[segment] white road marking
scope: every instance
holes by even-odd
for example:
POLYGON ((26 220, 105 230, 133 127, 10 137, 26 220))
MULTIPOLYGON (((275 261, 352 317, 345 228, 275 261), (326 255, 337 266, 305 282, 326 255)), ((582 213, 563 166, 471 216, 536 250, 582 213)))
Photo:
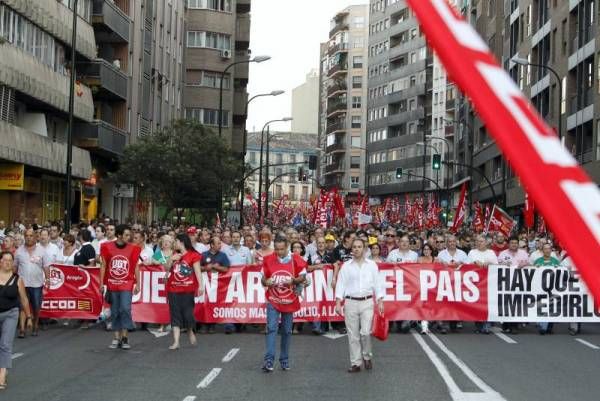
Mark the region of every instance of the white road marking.
POLYGON ((213 368, 210 373, 206 376, 204 378, 197 386, 197 388, 207 388, 210 384, 220 373, 222 369, 220 368, 213 368))
POLYGON ((239 351, 241 349, 237 348, 233 348, 223 357, 222 362, 225 363, 230 362, 236 355, 239 351))
POLYGON ((582 344, 586 346, 595 350, 596 350, 600 349, 600 347, 597 346, 589 342, 582 339, 576 338, 575 341, 577 341, 582 344))
POLYGON ((498 337, 507 343, 512 344, 517 344, 517 341, 516 341, 507 335, 503 333, 502 332, 500 328, 496 327, 494 327, 493 329, 492 327, 492 332, 498 337))
POLYGON ((330 339, 333 340, 334 340, 347 336, 347 334, 333 333, 327 333, 322 336, 330 339))
POLYGON ((464 392, 460 390, 445 364, 426 342, 422 336, 413 331, 412 335, 434 365, 449 389, 450 395, 453 401, 507 401, 503 397, 484 382, 461 360, 451 351, 433 334, 427 335, 453 363, 478 387, 483 391, 481 392, 464 392))
POLYGON ((11 359, 14 360, 24 355, 23 353, 14 353, 13 355, 12 353, 11 359))
POLYGON ((184 398, 183 401, 194 401, 196 398, 196 396, 188 396, 184 398))

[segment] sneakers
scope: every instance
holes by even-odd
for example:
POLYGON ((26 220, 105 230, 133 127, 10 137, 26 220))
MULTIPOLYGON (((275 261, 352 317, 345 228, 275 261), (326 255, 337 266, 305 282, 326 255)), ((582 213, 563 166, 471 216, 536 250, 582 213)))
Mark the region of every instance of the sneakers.
POLYGON ((291 369, 288 361, 280 361, 280 365, 282 370, 285 371, 289 371, 291 369))
POLYGON ((123 337, 121 340, 121 348, 124 350, 128 350, 132 348, 128 342, 128 338, 127 337, 123 337))
POLYGON ((262 369, 265 373, 269 373, 273 372, 274 368, 273 366, 273 362, 271 361, 265 361, 264 365, 263 365, 262 369))
POLYGON ((109 346, 110 349, 116 349, 121 347, 121 343, 120 340, 114 338, 109 346))

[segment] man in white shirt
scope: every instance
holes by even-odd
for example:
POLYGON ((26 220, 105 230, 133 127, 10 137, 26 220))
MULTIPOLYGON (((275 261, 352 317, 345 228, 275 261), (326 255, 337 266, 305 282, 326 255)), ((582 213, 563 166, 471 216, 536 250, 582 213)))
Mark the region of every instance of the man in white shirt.
POLYGON ((371 329, 374 309, 373 297, 377 300, 378 313, 384 314, 383 299, 386 291, 379 276, 379 270, 377 264, 371 260, 365 258, 365 245, 362 239, 354 239, 352 243, 352 259, 344 262, 340 270, 335 289, 336 301, 336 313, 344 316, 348 335, 351 366, 347 372, 353 373, 359 372, 362 364, 368 370, 372 369, 371 329), (342 308, 342 301, 346 302, 342 308))
POLYGON ((501 251, 498 257, 499 264, 515 268, 519 268, 527 266, 529 263, 529 256, 525 250, 519 248, 519 242, 518 237, 514 236, 510 236, 508 243, 508 249, 501 251))
POLYGON ((306 248, 306 256, 312 258, 316 257, 317 251, 317 242, 319 238, 323 238, 324 236, 324 232, 322 228, 316 228, 314 232, 314 241, 307 245, 306 248))
POLYGON ((143 263, 151 259, 154 253, 153 248, 146 243, 146 234, 142 231, 135 231, 133 238, 133 243, 141 248, 142 250, 139 257, 139 262, 143 263))
POLYGON ((57 246, 60 251, 64 250, 63 249, 63 241, 60 235, 61 234, 61 230, 58 224, 53 224, 50 226, 49 233, 49 242, 52 243, 57 246))
POLYGON ((210 246, 205 243, 201 240, 205 237, 206 230, 201 230, 203 231, 198 232, 196 227, 192 227, 188 228, 187 233, 191 240, 195 250, 199 253, 202 254, 210 249, 210 246), (200 241, 198 240, 198 236, 201 236, 200 241))
POLYGON ((232 241, 232 245, 228 247, 226 253, 229 259, 231 266, 240 265, 247 265, 251 264, 252 260, 251 254, 250 250, 246 247, 241 245, 241 233, 238 231, 234 231, 231 235, 232 241))
POLYGON ((463 264, 468 263, 468 259, 467 254, 463 251, 457 248, 458 242, 457 238, 453 235, 448 235, 446 242, 446 248, 440 252, 437 257, 438 261, 451 267, 457 267, 463 264))
POLYGON ((388 255, 386 261, 389 263, 416 263, 418 259, 418 254, 410 249, 410 242, 408 236, 405 235, 400 238, 399 243, 399 248, 392 250, 388 255))
POLYGON ((56 262, 58 258, 61 251, 59 250, 58 246, 50 242, 49 231, 44 228, 39 231, 39 245, 45 250, 46 254, 46 261, 47 265, 46 267, 56 262))
MULTIPOLYGON (((487 248, 487 241, 486 237, 482 235, 478 235, 476 238, 476 248, 471 250, 468 255, 469 262, 476 264, 481 267, 498 264, 498 260, 494 251, 487 248)), ((477 329, 476 332, 483 334, 491 334, 490 328, 491 326, 490 322, 476 322, 477 329)))

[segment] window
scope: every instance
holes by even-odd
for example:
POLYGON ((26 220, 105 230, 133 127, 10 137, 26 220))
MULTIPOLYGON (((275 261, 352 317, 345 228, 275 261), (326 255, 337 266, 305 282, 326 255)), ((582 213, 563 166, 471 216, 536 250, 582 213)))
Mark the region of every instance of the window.
POLYGON ((363 16, 353 17, 353 24, 354 28, 363 28, 365 24, 365 19, 363 16))
POLYGON ((354 148, 361 148, 361 138, 358 136, 352 136, 351 139, 351 146, 354 148))
POLYGON ((361 128, 362 124, 362 116, 352 116, 351 119, 351 128, 354 129, 361 128))
POLYGON ((220 50, 231 50, 231 40, 230 35, 218 33, 211 32, 197 31, 187 31, 187 48, 208 48, 220 50))
POLYGON ((353 109, 357 109, 361 108, 362 104, 362 97, 360 96, 353 96, 352 99, 352 107, 353 109))
POLYGON ((364 46, 364 39, 361 35, 360 37, 354 37, 353 42, 353 48, 363 48, 364 46))
POLYGON ((290 154, 289 156, 290 160, 289 159, 290 163, 296 163, 296 154, 290 154))
POLYGON ((363 66, 363 56, 361 55, 357 56, 354 56, 353 59, 353 68, 362 68, 363 66))
POLYGON ((351 156, 351 159, 350 168, 360 168, 360 156, 351 156))
POLYGON ((256 152, 250 152, 249 161, 249 162, 253 164, 254 163, 256 163, 256 152))
POLYGON ((218 11, 231 12, 231 0, 187 0, 187 7, 190 9, 208 9, 218 11))
POLYGON ((359 182, 360 180, 359 176, 351 176, 350 179, 351 188, 357 188, 359 186, 359 182))
POLYGON ((276 156, 275 159, 276 164, 282 164, 283 162, 283 155, 282 153, 278 153, 274 156, 276 156))
MULTIPOLYGON (((188 119, 197 121, 200 123, 205 125, 218 126, 218 117, 219 111, 214 109, 192 108, 186 108, 185 113, 185 118, 188 119)), ((229 111, 224 109, 222 117, 222 124, 225 128, 229 126, 229 111)))
MULTIPOLYGON (((198 70, 187 70, 187 76, 188 86, 198 86, 214 88, 220 88, 221 80, 221 73, 212 71, 198 70)), ((227 73, 223 81, 223 89, 231 89, 231 84, 230 75, 227 73)))
POLYGON ((292 200, 296 200, 296 189, 294 185, 290 185, 289 188, 289 199, 292 200))
POLYGON ((361 76, 353 76, 352 79, 352 88, 354 89, 358 89, 362 88, 363 77, 361 76))

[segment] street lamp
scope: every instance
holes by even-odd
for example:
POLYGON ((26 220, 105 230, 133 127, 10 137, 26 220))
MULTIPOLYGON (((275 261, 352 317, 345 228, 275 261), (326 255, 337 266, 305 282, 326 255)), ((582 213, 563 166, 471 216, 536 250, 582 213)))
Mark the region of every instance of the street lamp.
MULTIPOLYGON (((248 107, 251 102, 256 99, 260 97, 274 96, 278 96, 286 92, 283 90, 275 90, 268 93, 264 93, 255 95, 248 99, 246 103, 245 110, 245 115, 248 116, 248 107)), ((243 210, 244 192, 245 186, 244 171, 242 171, 240 182, 240 186, 239 190, 240 192, 240 223, 243 227, 243 210)), ((244 133, 242 151, 242 166, 246 165, 245 164, 245 158, 247 150, 247 131, 244 127, 244 133)))
POLYGON ((222 135, 222 131, 223 117, 222 119, 223 111, 223 84, 225 76, 228 70, 232 67, 239 64, 250 63, 254 62, 259 63, 269 60, 272 57, 264 55, 266 56, 257 56, 251 59, 234 62, 228 65, 225 69, 221 74, 220 85, 219 100, 218 133, 220 138, 222 135))
POLYGON ((78 14, 77 15, 78 4, 78 0, 74 0, 72 11, 73 16, 71 44, 71 61, 70 66, 71 70, 69 92, 68 119, 67 145, 66 176, 65 209, 65 232, 69 233, 71 225, 71 196, 72 174, 72 147, 73 135, 74 113, 75 79, 76 81, 76 65, 75 61, 76 55, 76 38, 78 14))
MULTIPOLYGON (((262 171, 263 161, 264 137, 264 132, 271 123, 280 122, 285 122, 293 120, 291 117, 284 117, 286 118, 272 120, 267 122, 263 127, 261 134, 261 141, 259 161, 259 187, 258 200, 259 218, 262 217, 262 195, 261 197, 263 173, 262 171)), ((268 153, 267 155, 267 161, 268 159, 268 153)))
POLYGON ((270 147, 270 143, 271 139, 278 137, 281 133, 274 133, 270 135, 267 129, 267 135, 266 158, 266 164, 265 169, 266 167, 265 180, 265 206, 266 214, 268 217, 269 203, 269 161, 270 147))
POLYGON ((518 57, 513 57, 511 60, 513 63, 524 66, 530 66, 542 68, 547 70, 551 72, 555 77, 557 81, 558 97, 558 136, 560 140, 562 137, 562 101, 563 103, 562 94, 562 83, 561 79, 559 75, 555 69, 547 65, 543 64, 531 63, 526 59, 518 57))

